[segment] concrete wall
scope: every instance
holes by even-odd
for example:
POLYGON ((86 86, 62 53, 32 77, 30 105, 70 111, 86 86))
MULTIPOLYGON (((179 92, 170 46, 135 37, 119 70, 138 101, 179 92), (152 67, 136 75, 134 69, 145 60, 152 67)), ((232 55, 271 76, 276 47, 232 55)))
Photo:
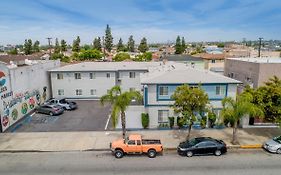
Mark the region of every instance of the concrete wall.
POLYGON ((281 79, 281 63, 278 64, 274 63, 262 63, 261 65, 260 63, 259 70, 259 76, 257 86, 261 86, 265 84, 263 83, 269 80, 269 78, 270 78, 274 76, 274 75, 280 78, 278 79, 281 79))
POLYGON ((119 71, 119 79, 121 80, 120 85, 123 91, 129 91, 131 87, 132 88, 136 88, 134 89, 140 91, 142 87, 140 83, 140 76, 143 72, 144 73, 148 71, 119 71), (135 78, 130 78, 130 72, 134 72, 135 74, 135 78))
MULTIPOLYGON (((126 128, 131 129, 129 128, 138 129, 144 128, 142 127, 141 118, 141 113, 145 113, 145 109, 144 106, 129 106, 126 111, 126 128)), ((120 129, 121 127, 122 129, 121 122, 121 118, 119 117, 118 123, 116 128, 120 129)))

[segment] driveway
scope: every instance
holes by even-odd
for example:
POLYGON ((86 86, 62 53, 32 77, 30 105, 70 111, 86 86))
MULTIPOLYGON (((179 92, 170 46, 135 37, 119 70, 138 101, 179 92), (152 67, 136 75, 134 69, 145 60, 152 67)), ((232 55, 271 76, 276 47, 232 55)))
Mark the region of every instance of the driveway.
POLYGON ((103 131, 105 127, 108 117, 109 112, 110 114, 110 105, 101 106, 100 101, 90 100, 77 100, 78 109, 71 111, 65 111, 62 115, 56 116, 51 116, 43 114, 35 113, 28 122, 22 123, 14 132, 46 132, 51 131, 49 132, 68 131, 103 131))

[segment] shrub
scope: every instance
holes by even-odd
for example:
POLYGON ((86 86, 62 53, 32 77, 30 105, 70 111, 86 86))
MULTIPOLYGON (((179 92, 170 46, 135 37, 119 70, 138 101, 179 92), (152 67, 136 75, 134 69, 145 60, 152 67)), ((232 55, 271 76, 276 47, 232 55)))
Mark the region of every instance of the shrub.
POLYGON ((171 129, 172 127, 173 129, 174 123, 175 118, 173 117, 168 117, 169 121, 169 125, 171 129))
POLYGON ((147 129, 149 125, 149 115, 146 113, 142 113, 141 115, 142 125, 144 129, 147 129))
POLYGON ((184 117, 177 117, 177 125, 180 129, 181 128, 184 126, 185 122, 184 117))
POLYGON ((203 117, 200 122, 201 128, 205 128, 206 126, 206 119, 208 118, 204 117, 203 117))

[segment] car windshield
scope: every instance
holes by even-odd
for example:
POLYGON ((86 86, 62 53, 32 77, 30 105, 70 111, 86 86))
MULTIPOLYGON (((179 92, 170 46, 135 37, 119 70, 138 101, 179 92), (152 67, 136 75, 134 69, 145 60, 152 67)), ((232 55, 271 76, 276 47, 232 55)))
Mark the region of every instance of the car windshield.
POLYGON ((281 136, 273 138, 273 140, 281 144, 281 136))
POLYGON ((193 146, 194 145, 195 145, 200 142, 198 140, 194 138, 194 139, 189 140, 188 143, 193 146))

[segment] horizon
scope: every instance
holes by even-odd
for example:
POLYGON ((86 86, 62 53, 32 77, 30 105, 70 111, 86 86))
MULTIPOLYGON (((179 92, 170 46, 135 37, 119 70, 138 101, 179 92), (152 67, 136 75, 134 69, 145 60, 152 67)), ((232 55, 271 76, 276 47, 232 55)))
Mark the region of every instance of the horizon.
POLYGON ((130 35, 133 35, 137 45, 142 37, 146 37, 149 43, 171 43, 175 41, 177 36, 185 37, 186 42, 210 42, 241 41, 245 38, 254 41, 261 37, 265 40, 280 40, 281 16, 281 1, 271 0, 266 1, 258 0, 254 2, 250 0, 203 0, 199 2, 183 0, 161 0, 154 2, 147 0, 124 0, 121 2, 112 0, 98 1, 83 0, 78 3, 73 0, 69 1, 65 0, 50 0, 47 2, 40 0, 17 0, 5 1, 0 2, 2 7, 0 14, 0 34, 1 38, 0 45, 10 44, 14 45, 19 44, 23 44, 25 39, 39 40, 42 46, 47 44, 47 37, 53 37, 53 45, 55 38, 64 39, 71 45, 76 36, 80 36, 81 40, 81 44, 91 44, 94 38, 103 36, 107 23, 111 28, 112 33, 115 45, 121 36, 124 43, 126 43, 130 35))

